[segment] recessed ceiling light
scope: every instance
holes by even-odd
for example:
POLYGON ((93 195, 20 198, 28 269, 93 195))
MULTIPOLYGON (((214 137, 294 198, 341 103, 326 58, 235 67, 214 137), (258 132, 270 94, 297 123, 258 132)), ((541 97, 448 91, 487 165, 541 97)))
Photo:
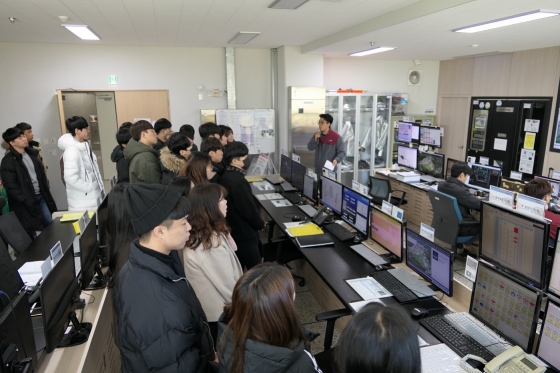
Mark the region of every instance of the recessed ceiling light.
POLYGON ((268 6, 269 8, 276 9, 296 9, 303 5, 304 4, 310 0, 276 0, 268 6))
POLYGON ((84 40, 100 40, 100 39, 93 31, 89 29, 87 25, 68 25, 64 24, 60 26, 62 26, 66 28, 69 31, 73 33, 77 36, 84 40))
POLYGON ((374 48, 350 54, 350 56, 363 56, 379 53, 396 49, 395 47, 388 47, 380 46, 374 48))
POLYGON ((452 30, 452 31, 456 32, 467 33, 473 33, 487 30, 521 23, 550 17, 556 16, 560 13, 556 12, 546 11, 540 10, 536 10, 536 11, 525 13, 483 23, 461 28, 452 30))
POLYGON ((252 40, 254 38, 261 34, 259 33, 261 32, 250 32, 242 31, 237 34, 230 40, 229 39, 228 44, 245 44, 252 40))

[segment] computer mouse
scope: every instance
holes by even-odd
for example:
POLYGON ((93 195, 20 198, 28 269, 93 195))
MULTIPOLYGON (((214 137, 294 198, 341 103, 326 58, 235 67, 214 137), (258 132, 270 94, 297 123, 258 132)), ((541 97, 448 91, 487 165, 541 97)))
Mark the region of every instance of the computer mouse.
POLYGON ((294 215, 292 218, 292 222, 298 222, 302 220, 302 217, 298 215, 294 215))
POLYGON ((411 310, 411 316, 416 319, 418 319, 428 314, 429 312, 430 311, 424 308, 418 307, 411 310))

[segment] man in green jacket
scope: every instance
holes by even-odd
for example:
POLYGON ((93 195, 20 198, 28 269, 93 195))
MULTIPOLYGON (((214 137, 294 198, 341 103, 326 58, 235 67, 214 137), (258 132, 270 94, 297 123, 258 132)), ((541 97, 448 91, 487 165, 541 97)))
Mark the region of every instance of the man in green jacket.
POLYGON ((147 183, 161 183, 162 174, 158 151, 151 147, 157 143, 157 136, 151 124, 147 121, 143 120, 139 120, 132 125, 130 129, 131 139, 124 150, 124 157, 130 161, 129 172, 130 183, 142 182, 147 183))

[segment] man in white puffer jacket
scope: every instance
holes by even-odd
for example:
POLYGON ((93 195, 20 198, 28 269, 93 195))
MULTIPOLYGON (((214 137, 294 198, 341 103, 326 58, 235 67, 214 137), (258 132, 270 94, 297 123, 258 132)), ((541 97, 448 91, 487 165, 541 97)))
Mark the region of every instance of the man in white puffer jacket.
POLYGON ((97 159, 91 148, 89 141, 90 133, 88 122, 83 117, 75 116, 66 120, 66 126, 69 133, 65 134, 59 138, 58 143, 59 148, 63 151, 63 162, 64 166, 63 175, 66 187, 68 206, 68 211, 75 211, 96 210, 105 195, 103 181, 97 163, 97 159))

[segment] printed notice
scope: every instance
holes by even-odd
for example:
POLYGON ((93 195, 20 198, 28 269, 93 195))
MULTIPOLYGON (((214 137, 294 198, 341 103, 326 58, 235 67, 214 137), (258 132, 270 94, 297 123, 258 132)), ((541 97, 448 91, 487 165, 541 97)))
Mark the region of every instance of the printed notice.
POLYGON ((505 189, 499 188, 492 186, 490 186, 489 198, 489 202, 509 209, 513 209, 514 201, 514 192, 505 189))
POLYGON ((387 214, 391 215, 392 211, 392 209, 393 205, 386 201, 382 201, 382 211, 386 213, 387 214))
POLYGON ((518 194, 516 210, 522 213, 540 218, 544 218, 545 208, 545 201, 527 196, 522 194, 518 194))
POLYGON ((371 277, 364 277, 366 278, 361 278, 349 280, 345 281, 365 300, 370 300, 393 296, 387 290, 371 277))
POLYGON ((537 133, 539 130, 540 120, 530 119, 526 119, 525 122, 524 131, 529 132, 533 132, 537 133))
POLYGON ((505 139, 494 138, 494 149, 497 150, 506 151, 507 147, 507 140, 505 139))
POLYGON ((521 161, 534 162, 535 158, 535 154, 536 152, 535 150, 523 149, 522 149, 521 153, 521 157, 520 159, 521 161))
POLYGON ((287 200, 283 199, 281 200, 271 200, 272 204, 276 207, 288 207, 293 205, 287 200))
POLYGON ((533 173, 533 168, 534 164, 535 163, 526 161, 522 161, 520 162, 519 171, 521 172, 531 174, 533 173))
POLYGON ((525 134, 524 145, 523 147, 527 149, 534 149, 536 135, 537 134, 528 132, 525 134))
POLYGON ((487 157, 480 156, 479 159, 479 163, 482 165, 489 165, 489 158, 487 157))
POLYGON ((435 229, 423 223, 421 223, 420 231, 420 235, 429 240, 433 242, 434 242, 435 229))
POLYGON ((522 173, 520 172, 515 171, 511 171, 510 174, 510 178, 517 180, 522 180, 522 173))
POLYGON ((466 263, 464 276, 468 279, 474 283, 476 279, 476 275, 478 267, 478 261, 474 258, 470 256, 467 256, 467 260, 466 263))

